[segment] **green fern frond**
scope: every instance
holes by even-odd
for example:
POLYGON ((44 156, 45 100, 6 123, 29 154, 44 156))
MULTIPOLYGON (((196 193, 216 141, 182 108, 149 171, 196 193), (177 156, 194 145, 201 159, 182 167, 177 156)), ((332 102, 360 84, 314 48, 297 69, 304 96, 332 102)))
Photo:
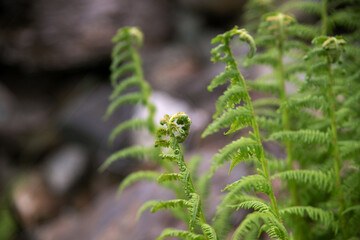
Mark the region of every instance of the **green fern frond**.
POLYGON ((114 153, 109 157, 106 160, 100 167, 99 169, 100 171, 104 171, 108 166, 117 160, 123 158, 130 157, 134 158, 143 159, 147 157, 150 159, 156 159, 159 155, 159 150, 153 147, 148 147, 134 146, 124 149, 120 150, 114 153))
POLYGON ((110 78, 112 82, 116 82, 118 78, 124 75, 132 72, 135 71, 135 67, 134 63, 130 62, 122 65, 118 68, 113 71, 110 78))
POLYGON ((116 127, 114 128, 110 135, 109 140, 108 140, 110 144, 112 144, 116 137, 124 131, 132 129, 131 130, 136 129, 134 130, 139 130, 148 126, 148 122, 147 120, 137 119, 131 119, 129 120, 121 123, 116 127))
POLYGON ((218 238, 214 228, 209 225, 205 223, 203 224, 201 224, 201 228, 207 240, 218 240, 218 238))
POLYGON ((230 109, 226 111, 219 117, 214 120, 205 130, 202 135, 203 138, 209 135, 219 131, 222 128, 226 128, 230 126, 230 128, 226 134, 232 133, 242 128, 250 125, 252 120, 252 115, 250 111, 245 107, 239 107, 235 109, 230 109))
POLYGON ((329 107, 328 103, 323 96, 317 96, 309 95, 303 97, 293 98, 281 106, 281 110, 285 109, 290 110, 298 110, 302 108, 311 108, 317 110, 321 108, 322 112, 327 112, 329 107))
POLYGON ((303 169, 305 170, 290 170, 278 173, 273 175, 272 179, 278 178, 278 177, 283 180, 292 180, 298 183, 307 184, 312 184, 316 186, 321 190, 328 192, 330 192, 333 188, 334 187, 333 178, 332 174, 319 171, 311 170, 307 170, 303 169))
POLYGON ((237 210, 241 209, 239 208, 249 209, 253 209, 260 212, 269 212, 270 210, 270 206, 267 204, 263 202, 257 201, 244 201, 234 205, 228 205, 228 207, 233 208, 234 208, 237 210))
POLYGON ((162 159, 167 160, 172 162, 176 162, 177 160, 177 156, 174 154, 169 154, 161 153, 160 156, 162 159))
POLYGON ((247 86, 248 86, 250 90, 253 90, 261 92, 272 93, 277 93, 281 90, 279 90, 279 86, 277 83, 273 82, 267 82, 256 80, 258 81, 251 81, 247 82, 247 86))
POLYGON ((357 205, 350 207, 346 209, 346 210, 342 212, 342 214, 346 214, 353 211, 360 212, 360 205, 357 205))
POLYGON ((230 87, 226 90, 222 96, 220 96, 216 104, 216 113, 213 117, 215 118, 219 116, 223 113, 225 109, 234 108, 235 104, 240 104, 241 100, 246 98, 247 92, 242 86, 236 85, 231 87, 230 87))
POLYGON ((358 156, 358 155, 360 152, 360 141, 356 141, 349 140, 345 141, 339 141, 339 146, 341 154, 344 158, 348 158, 352 156, 358 156))
POLYGON ((112 93, 109 98, 110 100, 114 100, 117 97, 125 90, 131 86, 140 85, 140 81, 138 77, 134 76, 132 76, 123 80, 116 86, 115 87, 112 93))
MULTIPOLYGON (((250 50, 248 54, 248 57, 252 57, 256 51, 256 47, 255 42, 245 29, 238 29, 238 26, 235 26, 234 28, 228 31, 223 34, 220 34, 213 38, 211 43, 213 44, 220 43, 228 43, 233 37, 237 35, 238 36, 240 41, 246 42, 250 48, 250 50)), ((211 52, 214 54, 215 61, 221 61, 227 64, 226 59, 227 61, 227 56, 224 56, 224 57, 220 59, 220 55, 218 55, 219 49, 216 50, 211 52)), ((226 46, 221 44, 218 46, 226 48, 226 46)))
POLYGON ((190 217, 189 226, 190 230, 193 231, 195 227, 195 224, 197 224, 202 220, 201 217, 200 213, 201 211, 201 205, 200 196, 196 193, 192 193, 190 194, 191 198, 188 201, 187 206, 189 213, 190 217))
POLYGON ((286 161, 283 159, 277 159, 273 157, 267 157, 269 169, 273 174, 276 172, 282 172, 286 170, 287 170, 288 166, 287 168, 286 161))
POLYGON ((285 208, 279 211, 282 216, 289 215, 287 214, 292 214, 297 215, 303 217, 307 215, 314 221, 319 222, 323 224, 327 227, 331 226, 334 224, 335 220, 334 215, 332 212, 328 211, 322 209, 309 206, 295 206, 291 207, 285 208))
POLYGON ((174 229, 172 228, 168 228, 164 229, 160 236, 156 239, 159 240, 161 240, 170 237, 175 237, 186 240, 206 240, 206 237, 202 235, 197 234, 187 231, 174 229))
POLYGON ((256 117, 256 120, 258 124, 260 129, 264 129, 270 131, 280 131, 282 128, 281 124, 280 119, 263 117, 256 117))
POLYGON ((137 213, 136 218, 138 220, 143 212, 150 208, 151 208, 157 204, 160 200, 151 200, 146 202, 145 202, 139 209, 137 213))
POLYGON ((133 183, 137 181, 143 180, 152 181, 156 181, 160 174, 158 172, 150 171, 138 171, 128 175, 125 179, 123 179, 118 189, 118 195, 120 195, 124 189, 133 183))
POLYGON ((321 15, 321 6, 320 2, 314 1, 288 1, 281 5, 281 6, 278 10, 281 12, 286 12, 293 9, 300 9, 308 13, 312 14, 321 15))
POLYGON ((329 133, 327 132, 322 132, 318 130, 310 130, 306 129, 308 130, 288 131, 282 131, 271 134, 268 139, 271 140, 285 140, 295 142, 300 142, 308 144, 327 144, 331 142, 331 137, 329 133))
POLYGON ((178 208, 183 208, 188 206, 188 201, 183 199, 174 199, 176 200, 163 201, 159 201, 155 204, 152 207, 150 211, 153 213, 157 211, 165 209, 178 208))
POLYGON ((143 100, 143 95, 140 93, 129 93, 125 95, 119 97, 110 104, 106 112, 105 117, 105 118, 109 118, 118 107, 124 104, 136 104, 143 100))
POLYGON ((159 174, 157 180, 160 184, 161 183, 169 181, 179 181, 181 177, 180 174, 176 173, 164 173, 160 175, 159 174))
POLYGON ((288 235, 286 230, 282 223, 275 217, 270 213, 258 212, 254 212, 252 213, 247 215, 240 225, 236 230, 232 238, 234 240, 240 240, 244 238, 254 227, 255 226, 259 226, 261 220, 262 222, 263 220, 265 227, 261 228, 266 231, 269 236, 273 239, 277 239, 286 240, 288 239, 288 235))
POLYGON ((217 87, 226 83, 228 79, 229 80, 232 79, 236 76, 237 72, 236 71, 232 69, 226 68, 226 71, 221 73, 214 78, 211 82, 209 86, 208 85, 207 90, 211 92, 212 91, 217 87))
POLYGON ((231 191, 235 190, 237 192, 241 189, 247 191, 245 192, 249 192, 253 191, 257 193, 260 192, 264 193, 269 194, 272 189, 272 187, 269 182, 264 176, 257 174, 255 175, 251 175, 243 177, 239 180, 233 183, 226 186, 223 191, 227 190, 231 191))
POLYGON ((248 160, 250 157, 254 156, 258 156, 260 151, 261 151, 261 147, 258 142, 250 138, 246 138, 242 137, 243 138, 238 139, 227 145, 216 154, 213 158, 213 163, 210 170, 211 174, 212 174, 221 166, 226 162, 230 160, 231 160, 235 163, 233 165, 242 161, 248 160))
POLYGON ((320 27, 318 26, 309 25, 301 24, 297 24, 295 28, 291 29, 290 27, 289 32, 289 34, 296 37, 307 40, 311 40, 315 37, 319 35, 318 34, 320 31, 320 27))
POLYGON ((258 54, 253 57, 248 59, 244 62, 244 66, 247 67, 248 67, 255 64, 263 65, 267 65, 272 67, 276 67, 277 65, 277 58, 276 51, 266 51, 266 52, 258 54))
POLYGON ((267 98, 261 98, 253 101, 253 105, 254 109, 260 108, 263 107, 279 107, 281 103, 280 103, 279 99, 271 97, 267 98))
POLYGON ((257 212, 252 213, 248 214, 235 231, 232 237, 232 240, 241 240, 245 238, 248 233, 252 231, 254 227, 256 227, 260 226, 261 217, 261 213, 257 212))

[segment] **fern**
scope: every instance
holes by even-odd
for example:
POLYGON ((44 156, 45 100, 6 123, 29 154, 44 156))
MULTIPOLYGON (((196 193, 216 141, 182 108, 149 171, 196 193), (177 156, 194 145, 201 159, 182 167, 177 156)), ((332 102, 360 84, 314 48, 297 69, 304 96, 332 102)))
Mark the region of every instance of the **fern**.
MULTIPOLYGON (((147 119, 131 119, 121 123, 113 130, 109 138, 109 142, 112 143, 119 134, 126 130, 135 129, 147 129, 151 134, 155 134, 156 128, 153 119, 155 111, 155 107, 150 103, 149 98, 151 94, 151 89, 147 82, 144 80, 141 65, 141 59, 138 53, 138 48, 141 47, 143 40, 142 32, 136 27, 124 27, 119 30, 112 40, 115 45, 112 52, 112 63, 110 68, 111 72, 111 83, 114 89, 110 97, 111 102, 106 112, 105 117, 108 118, 122 105, 127 104, 142 104, 149 112, 147 119), (139 88, 139 92, 134 92, 123 94, 123 92, 133 86, 139 88)), ((100 168, 101 171, 105 170, 110 164, 119 159, 129 157, 158 159, 158 151, 152 147, 146 147, 134 146, 123 149, 115 153, 108 158, 100 168)))
POLYGON ((334 224, 335 220, 334 216, 332 212, 323 210, 321 209, 308 206, 294 206, 296 207, 292 207, 281 209, 279 214, 283 215, 292 214, 297 215, 303 217, 305 216, 305 213, 313 220, 321 223, 325 225, 325 227, 328 227, 334 224))
POLYGON ((306 184, 310 184, 314 185, 318 187, 318 189, 328 192, 332 190, 334 186, 333 185, 333 175, 329 173, 323 173, 322 171, 308 170, 290 170, 282 172, 273 175, 273 179, 278 177, 282 179, 283 180, 292 180, 298 183, 306 184))
MULTIPOLYGON (((180 145, 187 137, 190 131, 191 119, 183 112, 172 116, 166 115, 160 120, 160 124, 164 127, 158 129, 155 145, 162 148, 167 148, 167 153, 163 153, 162 156, 165 160, 170 160, 171 164, 176 164, 180 173, 162 173, 157 179, 159 183, 176 180, 180 182, 185 197, 167 201, 151 201, 145 204, 141 211, 151 207, 151 212, 155 212, 164 209, 181 208, 179 209, 187 208, 188 212, 187 217, 188 221, 189 231, 183 231, 172 229, 165 229, 158 239, 163 239, 167 237, 175 236, 184 239, 212 239, 217 240, 217 236, 215 231, 211 226, 207 224, 203 213, 200 195, 196 193, 193 181, 191 177, 191 173, 188 168, 185 162, 180 145), (203 231, 204 236, 196 233, 197 227, 200 227, 203 231)), ((196 162, 198 160, 192 160, 196 162)))
POLYGON ((214 157, 209 173, 198 177, 197 170, 200 165, 200 158, 195 158, 186 165, 181 144, 189 134, 191 121, 184 112, 170 116, 166 115, 160 122, 161 126, 158 130, 153 122, 154 106, 149 102, 150 86, 143 80, 140 57, 137 52, 142 42, 142 34, 137 28, 123 28, 114 39, 115 46, 112 54, 111 79, 114 90, 110 97, 111 102, 106 114, 109 118, 122 104, 140 104, 148 109, 149 114, 146 119, 133 119, 119 124, 111 134, 109 142, 113 142, 122 132, 133 129, 146 129, 156 137, 155 148, 136 146, 120 150, 108 158, 102 166, 101 171, 118 159, 127 157, 148 158, 158 161, 165 168, 165 172, 140 171, 129 175, 120 185, 119 192, 137 180, 156 180, 160 184, 175 190, 176 199, 166 201, 156 200, 145 203, 139 210, 138 215, 150 208, 152 212, 167 209, 187 223, 188 230, 165 229, 158 239, 173 237, 184 239, 225 239, 231 230, 231 214, 240 209, 253 209, 235 230, 232 239, 258 239, 264 231, 271 239, 358 239, 360 232, 358 225, 360 218, 360 157, 360 113, 359 48, 360 24, 352 19, 358 16, 359 5, 353 0, 287 1, 276 10, 274 3, 281 5, 279 1, 268 1, 250 0, 247 4, 245 18, 252 19, 251 30, 258 29, 255 40, 243 29, 235 28, 214 38, 212 43, 217 45, 211 52, 213 62, 221 62, 226 65, 225 70, 214 78, 208 87, 209 92, 222 85, 228 86, 216 103, 216 110, 213 120, 204 131, 202 138, 226 128, 225 134, 232 134, 243 128, 250 129, 249 136, 243 136, 220 149, 214 157), (253 163, 257 169, 255 174, 243 177, 225 187, 226 194, 217 208, 213 221, 208 223, 203 211, 210 183, 215 172, 228 160, 230 164, 229 174, 240 162, 253 163), (250 66, 257 64, 266 65, 273 71, 250 82, 245 82, 230 48, 230 40, 236 36, 249 45, 250 50, 245 65, 250 66), (303 25, 296 22, 295 17, 277 11, 289 12, 294 9, 303 11, 320 18, 316 24, 303 25), (263 139, 282 143, 287 159, 279 159, 264 151, 263 139), (279 177, 288 188, 290 197, 281 190, 277 201, 273 188, 273 181, 279 177), (252 102, 248 90, 265 92, 268 97, 252 102), (286 83, 295 86, 299 91, 292 96, 286 91, 286 83), (345 31, 346 44, 343 37, 327 37, 331 33, 345 31), (262 51, 253 57, 256 48, 255 41, 262 51), (253 194, 261 193, 267 201, 253 194), (306 43, 312 39, 313 48, 306 43), (260 136, 260 129, 267 131, 260 136), (138 89, 131 93, 128 89, 138 89))
MULTIPOLYGON (((265 158, 258 127, 256 122, 252 103, 249 95, 247 91, 245 80, 239 71, 237 64, 233 56, 229 45, 232 38, 238 35, 241 41, 248 43, 250 48, 249 58, 253 55, 255 48, 254 39, 243 29, 239 29, 236 27, 231 30, 214 38, 211 43, 219 45, 211 51, 213 56, 212 60, 216 62, 220 61, 226 64, 225 73, 218 76, 227 76, 220 81, 217 76, 210 85, 210 90, 220 83, 225 85, 225 80, 229 80, 230 84, 226 93, 221 98, 220 102, 225 102, 222 100, 226 98, 227 104, 223 104, 226 110, 221 114, 216 114, 213 123, 209 125, 203 134, 203 137, 211 133, 218 131, 220 127, 230 127, 229 132, 234 132, 242 127, 249 126, 253 129, 254 133, 250 134, 251 138, 241 138, 223 148, 214 158, 214 163, 211 170, 211 174, 221 165, 226 161, 232 160, 230 170, 241 161, 247 160, 253 157, 261 164, 262 169, 257 170, 259 174, 252 177, 256 179, 244 178, 226 188, 230 189, 235 185, 239 185, 246 189, 253 188, 257 191, 262 191, 268 194, 271 202, 271 209, 275 214, 263 217, 265 226, 270 237, 278 236, 282 239, 287 239, 287 233, 279 214, 276 200, 273 191, 266 159, 265 158), (227 97, 228 93, 235 87, 242 92, 237 95, 233 94, 231 98, 227 97), (259 178, 263 178, 264 184, 259 183, 259 178), (243 106, 237 106, 241 101, 245 102, 243 106), (275 234, 274 231, 278 231, 280 235, 275 234)), ((236 239, 246 232, 247 227, 243 228, 240 227, 240 231, 235 232, 233 239, 236 239)), ((220 205, 227 205, 229 202, 224 202, 220 205)))
POLYGON ((166 228, 168 229, 165 229, 157 239, 157 240, 161 240, 170 237, 177 237, 181 239, 187 240, 191 239, 192 240, 206 240, 205 236, 197 234, 191 232, 185 231, 170 228, 166 228))

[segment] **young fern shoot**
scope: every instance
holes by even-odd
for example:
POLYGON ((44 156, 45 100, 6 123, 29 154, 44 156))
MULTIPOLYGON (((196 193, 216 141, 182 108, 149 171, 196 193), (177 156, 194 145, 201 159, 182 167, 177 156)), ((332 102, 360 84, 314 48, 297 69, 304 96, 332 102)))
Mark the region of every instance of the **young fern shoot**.
POLYGON ((180 145, 187 137, 190 131, 191 119, 184 113, 182 112, 171 116, 166 115, 161 119, 160 123, 163 127, 158 129, 157 134, 157 139, 155 143, 156 147, 167 149, 167 153, 163 151, 161 155, 163 159, 177 165, 179 172, 177 173, 163 173, 158 178, 159 183, 165 182, 180 181, 185 197, 185 198, 166 201, 151 201, 144 204, 145 208, 140 209, 142 211, 149 207, 152 207, 150 211, 153 212, 164 209, 187 208, 188 212, 187 219, 187 223, 189 227, 189 231, 178 230, 169 228, 164 230, 158 239, 163 239, 167 237, 178 237, 183 239, 218 240, 215 230, 211 226, 207 224, 203 213, 200 195, 196 192, 190 171, 185 163, 183 153, 180 145), (199 228, 201 229, 202 233, 199 233, 199 228))
POLYGON ((222 128, 231 127, 226 134, 232 133, 240 129, 249 126, 254 131, 249 133, 250 137, 242 137, 226 146, 215 155, 213 164, 211 168, 211 174, 225 162, 231 160, 230 173, 232 168, 242 161, 253 159, 259 163, 261 167, 257 169, 257 174, 245 177, 227 186, 225 189, 230 191, 218 208, 218 213, 228 207, 242 208, 254 208, 255 212, 249 214, 246 218, 236 230, 232 239, 241 239, 261 223, 263 224, 259 231, 265 231, 271 238, 278 239, 288 239, 288 234, 283 224, 279 211, 277 202, 274 193, 266 157, 265 156, 259 131, 258 125, 255 119, 254 109, 247 88, 245 81, 238 68, 238 65, 234 57, 230 48, 230 42, 233 37, 238 36, 240 40, 249 44, 250 48, 249 56, 252 56, 255 51, 255 44, 253 38, 248 34, 246 30, 236 27, 229 31, 219 35, 212 40, 212 44, 219 44, 211 52, 213 56, 212 61, 217 62, 219 61, 227 65, 224 72, 214 78, 208 88, 210 91, 216 87, 230 80, 230 84, 227 89, 217 102, 217 111, 212 122, 203 133, 203 137, 218 131, 222 128), (250 192, 252 191, 265 193, 270 198, 270 204, 263 201, 255 197, 247 197, 242 191, 250 192), (234 202, 235 199, 240 202, 234 202), (242 106, 238 105, 243 102, 242 106))

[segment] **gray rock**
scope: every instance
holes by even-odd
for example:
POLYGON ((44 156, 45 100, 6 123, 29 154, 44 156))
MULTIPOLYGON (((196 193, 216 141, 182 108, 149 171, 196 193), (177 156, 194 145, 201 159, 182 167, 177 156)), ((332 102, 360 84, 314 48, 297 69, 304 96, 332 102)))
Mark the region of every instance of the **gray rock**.
POLYGON ((195 9, 199 11, 213 13, 211 14, 216 14, 223 15, 236 12, 240 12, 241 8, 245 3, 247 1, 243 0, 224 0, 220 1, 216 0, 179 0, 180 3, 185 6, 191 9, 195 9))
MULTIPOLYGON (((84 142, 94 150, 93 148, 102 149, 108 149, 108 138, 112 130, 120 123, 131 117, 131 106, 120 106, 109 119, 105 120, 104 117, 106 110, 110 102, 108 98, 111 93, 112 89, 109 83, 101 84, 93 84, 89 83, 89 86, 74 97, 66 100, 68 101, 58 114, 58 125, 70 134, 78 134, 81 139, 79 140, 84 142)), ((122 137, 118 138, 114 145, 115 148, 127 141, 126 138, 123 134, 122 137)))
POLYGON ((46 158, 43 173, 45 177, 45 181, 52 191, 58 196, 63 196, 71 190, 78 182, 84 174, 86 170, 88 163, 88 158, 86 150, 82 147, 78 145, 68 145, 59 149, 51 155, 46 158))
POLYGON ((57 212, 58 208, 58 204, 57 200, 48 188, 42 176, 39 172, 30 172, 22 177, 15 185, 14 189, 12 193, 13 204, 16 211, 21 221, 27 228, 31 228, 35 226, 40 222, 46 219, 53 217, 57 212))
POLYGON ((89 240, 116 240, 120 239, 143 240, 156 239, 165 227, 174 227, 176 228, 185 227, 179 221, 170 216, 168 212, 164 211, 160 211, 156 213, 145 212, 137 222, 136 218, 136 214, 140 206, 144 203, 149 200, 157 199, 168 200, 173 198, 171 192, 159 187, 154 183, 141 182, 125 189, 120 197, 116 199, 116 188, 109 190, 99 195, 87 212, 81 214, 71 213, 64 213, 59 219, 46 223, 35 231, 36 239, 43 240, 59 240, 66 239, 89 240))
POLYGON ((129 25, 135 25, 142 28, 148 42, 160 42, 169 37, 172 28, 171 11, 168 1, 164 0, 80 0, 68 1, 54 0, 50 1, 44 0, 38 0, 30 1, 22 0, 20 4, 9 2, 1 5, 5 13, 0 20, 5 27, 0 30, 0 41, 1 57, 6 63, 17 64, 30 68, 37 68, 51 70, 59 70, 94 63, 98 63, 99 59, 107 59, 112 47, 111 40, 118 28, 129 25))

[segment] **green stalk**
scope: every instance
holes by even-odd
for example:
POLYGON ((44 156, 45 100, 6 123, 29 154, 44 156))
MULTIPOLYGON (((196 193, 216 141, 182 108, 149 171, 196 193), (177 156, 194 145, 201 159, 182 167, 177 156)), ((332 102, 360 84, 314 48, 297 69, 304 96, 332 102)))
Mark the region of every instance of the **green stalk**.
MULTIPOLYGON (((269 172, 269 170, 267 160, 264 155, 264 152, 262 143, 259 131, 258 125, 255 119, 255 115, 253 106, 251 101, 251 97, 247 93, 246 99, 246 103, 248 106, 252 114, 252 127, 255 135, 261 148, 260 159, 262 170, 264 173, 265 177, 268 181, 270 185, 271 187, 272 185, 269 172)), ((229 48, 228 53, 230 57, 231 61, 229 61, 229 65, 237 71, 239 78, 238 81, 247 89, 245 80, 238 68, 238 65, 232 53, 229 48)), ((269 196, 271 203, 272 208, 275 214, 281 221, 282 222, 278 208, 277 202, 276 198, 274 194, 273 188, 272 187, 269 195, 269 196)), ((225 45, 229 46, 229 42, 225 45)))
MULTIPOLYGON (((285 40, 285 34, 281 25, 280 29, 281 33, 280 44, 278 44, 278 55, 277 74, 279 82, 280 88, 279 96, 281 104, 283 104, 287 101, 285 81, 285 76, 283 58, 283 43, 285 40)), ((298 206, 299 204, 298 195, 296 187, 296 184, 294 180, 288 180, 288 187, 290 192, 291 198, 291 202, 292 206, 298 206)), ((293 163, 292 149, 292 145, 289 140, 285 140, 285 148, 287 157, 286 158, 287 170, 294 170, 293 163)), ((295 238, 298 240, 304 239, 303 233, 302 220, 300 217, 295 217, 295 238)), ((281 114, 283 130, 286 131, 291 131, 289 114, 287 109, 284 109, 281 114)))
POLYGON ((330 104, 329 115, 331 122, 332 149, 332 153, 334 160, 334 168, 337 194, 339 207, 339 211, 338 213, 341 226, 341 231, 345 239, 347 238, 346 227, 346 220, 343 214, 342 214, 345 209, 345 203, 343 194, 342 189, 341 177, 340 173, 341 169, 341 162, 339 152, 338 144, 337 129, 337 125, 335 113, 336 111, 335 102, 336 98, 333 90, 334 80, 334 75, 332 71, 331 62, 328 58, 328 77, 329 79, 328 96, 330 104))
MULTIPOLYGON (((184 156, 179 144, 177 140, 176 139, 175 133, 172 131, 170 131, 170 139, 172 139, 173 145, 170 145, 170 147, 175 153, 175 151, 179 151, 177 164, 180 171, 183 172, 185 171, 189 173, 189 178, 188 180, 190 187, 189 191, 192 193, 196 193, 196 192, 191 175, 190 176, 189 170, 184 159, 184 156)), ((202 208, 200 206, 199 212, 200 218, 202 223, 206 223, 206 220, 204 216, 202 208)), ((175 121, 173 117, 177 115, 174 115, 170 118, 169 123, 175 121)), ((200 205, 201 203, 201 198, 200 200, 200 205)), ((171 129, 170 127, 169 125, 169 129, 171 129)), ((187 186, 183 186, 184 188, 187 186)), ((192 231, 192 229, 189 230, 192 231)))

